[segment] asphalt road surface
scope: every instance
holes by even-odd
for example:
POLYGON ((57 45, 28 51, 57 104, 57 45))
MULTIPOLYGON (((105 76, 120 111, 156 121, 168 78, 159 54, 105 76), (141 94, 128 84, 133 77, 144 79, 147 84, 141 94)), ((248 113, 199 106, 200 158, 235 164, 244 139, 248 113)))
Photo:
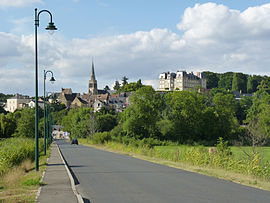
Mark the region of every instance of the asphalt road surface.
POLYGON ((223 202, 264 203, 270 203, 270 192, 257 189, 218 179, 157 164, 122 155, 104 151, 89 147, 78 145, 71 145, 62 141, 57 141, 63 155, 75 176, 77 184, 78 192, 85 198, 85 202, 98 203, 181 203, 190 202, 194 203, 205 202, 218 203, 223 202))

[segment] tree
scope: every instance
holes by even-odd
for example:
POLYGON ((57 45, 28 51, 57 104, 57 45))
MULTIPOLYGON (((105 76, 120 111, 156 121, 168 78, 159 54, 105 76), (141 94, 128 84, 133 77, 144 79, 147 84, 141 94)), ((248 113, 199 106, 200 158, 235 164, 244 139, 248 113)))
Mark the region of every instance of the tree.
POLYGON ((219 77, 218 87, 221 88, 223 88, 227 90, 231 90, 232 86, 233 72, 226 72, 228 73, 221 74, 219 77))
POLYGON ((94 134, 97 132, 98 132, 98 128, 99 128, 97 120, 94 114, 89 114, 89 117, 87 121, 86 122, 86 128, 87 136, 91 139, 92 139, 94 134))
POLYGON ((6 114, 7 113, 4 108, 0 105, 0 114, 3 114, 1 113, 6 114))
POLYGON ((270 86, 270 81, 262 80, 259 86, 258 85, 258 90, 253 97, 253 104, 249 110, 248 111, 247 117, 246 121, 248 125, 248 131, 247 138, 252 141, 253 150, 253 154, 254 156, 256 152, 255 149, 256 146, 262 146, 269 140, 270 136, 270 116, 269 118, 270 112, 270 92, 269 94, 270 86))
POLYGON ((104 88, 105 92, 106 91, 110 90, 109 86, 107 84, 104 88))
POLYGON ((207 82, 207 89, 217 88, 218 86, 219 78, 217 73, 209 72, 210 71, 206 71, 202 73, 206 76, 207 82))
POLYGON ((14 96, 15 95, 8 94, 6 95, 2 93, 0 93, 0 102, 6 102, 8 98, 10 98, 14 96))
POLYGON ((122 85, 123 87, 128 84, 128 79, 125 75, 122 79, 122 85))
POLYGON ((213 108, 207 106, 209 100, 208 96, 203 94, 199 94, 195 92, 182 91, 180 92, 174 92, 166 94, 166 98, 167 114, 168 120, 172 121, 173 127, 172 126, 173 132, 170 133, 169 139, 175 141, 182 143, 198 141, 203 140, 211 140, 214 135, 215 137, 215 120, 216 120, 213 108))
POLYGON ((27 108, 26 108, 21 111, 21 115, 19 119, 18 120, 17 125, 16 132, 14 136, 19 137, 25 137, 34 138, 35 136, 35 109, 27 108))
POLYGON ((101 115, 97 117, 98 131, 100 132, 109 131, 113 129, 117 124, 117 120, 116 117, 110 114, 104 114, 106 115, 101 115))
POLYGON ((90 123, 91 120, 96 119, 93 115, 93 113, 91 109, 89 108, 80 108, 76 111, 75 111, 71 117, 71 126, 70 133, 71 131, 71 136, 77 138, 81 138, 79 137, 85 138, 90 135, 89 134, 89 132, 88 128, 90 127, 89 125, 93 123, 90 123))
POLYGON ((249 109, 251 108, 252 104, 252 97, 247 96, 245 97, 244 97, 239 101, 236 103, 236 116, 238 120, 239 124, 241 124, 242 125, 244 120, 246 120, 246 117, 249 109))
POLYGON ((0 138, 10 138, 15 132, 15 131, 17 124, 16 125, 17 121, 15 114, 16 113, 8 113, 7 115, 1 114, 0 115, 0 138))
POLYGON ((233 73, 232 85, 232 89, 233 93, 235 91, 240 91, 244 93, 246 93, 247 89, 247 76, 245 74, 241 73, 233 73))
POLYGON ((156 94, 155 90, 151 87, 147 86, 139 89, 132 95, 130 99, 131 105, 122 113, 121 118, 121 122, 124 130, 128 136, 134 137, 140 139, 151 137, 156 139, 158 136, 158 132, 156 124, 159 119, 159 110, 161 105, 160 99, 160 95, 156 94))
POLYGON ((120 88, 120 84, 118 80, 117 81, 116 79, 115 84, 113 88, 114 90, 118 91, 120 88))
POLYGON ((247 86, 247 93, 253 93, 253 77, 251 76, 248 77, 247 86))
POLYGON ((215 108, 216 121, 215 124, 219 137, 223 137, 223 138, 228 140, 231 139, 238 126, 239 125, 235 116, 236 108, 236 101, 233 95, 231 94, 227 94, 217 93, 213 98, 213 104, 215 108))

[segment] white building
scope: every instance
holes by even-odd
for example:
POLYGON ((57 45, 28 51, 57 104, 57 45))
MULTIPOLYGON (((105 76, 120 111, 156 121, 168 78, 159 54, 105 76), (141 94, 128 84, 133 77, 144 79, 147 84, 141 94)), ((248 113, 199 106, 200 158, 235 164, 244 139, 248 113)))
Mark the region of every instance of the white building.
POLYGON ((198 73, 195 75, 192 73, 194 72, 188 73, 185 71, 178 71, 175 73, 165 72, 160 74, 159 79, 159 90, 162 91, 172 91, 177 90, 181 91, 186 90, 193 90, 198 87, 199 88, 206 89, 206 78, 203 73, 198 73))
POLYGON ((18 94, 17 93, 14 97, 7 99, 7 101, 6 105, 5 110, 9 112, 13 112, 17 109, 20 109, 28 106, 28 104, 30 101, 30 100, 29 96, 25 96, 18 94))

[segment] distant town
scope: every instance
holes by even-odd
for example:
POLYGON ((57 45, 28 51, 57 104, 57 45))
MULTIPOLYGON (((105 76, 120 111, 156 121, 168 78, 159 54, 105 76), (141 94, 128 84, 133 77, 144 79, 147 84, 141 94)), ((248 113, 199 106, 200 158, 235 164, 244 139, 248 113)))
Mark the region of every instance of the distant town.
MULTIPOLYGON (((192 72, 188 73, 185 71, 169 72, 164 72, 159 75, 159 79, 158 92, 175 91, 200 91, 209 93, 212 88, 221 88, 231 90, 237 99, 241 99, 241 96, 252 96, 251 92, 255 92, 260 81, 268 76, 249 76, 242 73, 236 73, 230 72, 222 74, 205 71, 206 72, 197 72, 196 75, 192 72)), ((48 100, 51 103, 56 101, 59 103, 64 104, 67 108, 86 107, 93 108, 95 112, 99 111, 102 107, 115 110, 117 112, 122 112, 130 103, 129 99, 133 92, 140 87, 143 86, 140 80, 136 83, 132 83, 128 84, 126 76, 123 78, 122 89, 120 84, 117 80, 115 83, 114 90, 112 90, 107 86, 103 89, 98 89, 95 71, 94 63, 92 62, 90 79, 88 85, 88 93, 74 93, 71 87, 67 88, 62 88, 60 92, 51 93, 48 100), (125 85, 129 85, 129 87, 124 88, 125 85)), ((26 107, 35 108, 35 101, 28 96, 17 93, 13 96, 1 104, 5 111, 12 112, 26 107)), ((43 110, 44 106, 44 98, 40 97, 38 100, 38 104, 43 110)))

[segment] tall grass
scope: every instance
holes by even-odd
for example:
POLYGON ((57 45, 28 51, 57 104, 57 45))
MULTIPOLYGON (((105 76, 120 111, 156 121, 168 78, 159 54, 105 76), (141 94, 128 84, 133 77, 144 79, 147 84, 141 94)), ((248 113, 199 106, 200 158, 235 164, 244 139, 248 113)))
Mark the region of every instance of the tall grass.
MULTIPOLYGON (((33 160, 35 159, 35 141, 34 139, 26 138, 9 138, 11 139, 2 140, 0 143, 0 175, 1 175, 14 166, 21 164, 24 160, 28 159, 33 160)), ((40 140, 39 144, 40 148, 40 152, 43 148, 43 142, 40 140)))
MULTIPOLYGON (((261 155, 257 153, 253 158, 240 159, 232 153, 231 149, 223 142, 220 143, 213 153, 209 153, 208 148, 203 146, 187 146, 183 145, 179 146, 161 146, 149 147, 146 145, 123 144, 118 142, 113 141, 104 142, 104 145, 109 148, 116 150, 134 153, 152 157, 159 158, 170 161, 186 163, 191 165, 207 167, 212 168, 220 168, 225 170, 232 171, 242 174, 248 175, 268 181, 270 180, 270 161, 263 161, 261 155)), ((94 143, 90 140, 85 139, 80 141, 80 143, 87 143, 92 144, 94 143)))

